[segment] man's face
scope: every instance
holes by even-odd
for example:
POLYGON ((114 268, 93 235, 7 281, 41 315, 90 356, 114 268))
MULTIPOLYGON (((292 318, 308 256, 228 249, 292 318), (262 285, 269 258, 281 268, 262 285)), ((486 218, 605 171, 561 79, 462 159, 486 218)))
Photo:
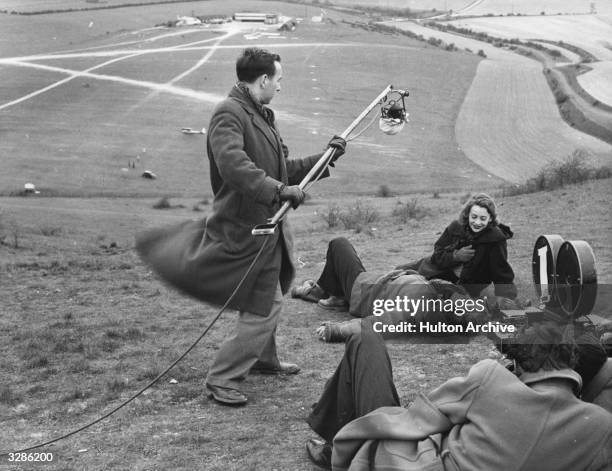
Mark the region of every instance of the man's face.
POLYGON ((486 228, 490 221, 491 217, 487 209, 483 207, 477 205, 473 205, 470 210, 468 218, 469 220, 469 226, 474 233, 477 233, 481 231, 486 228))
POLYGON ((265 75, 263 79, 262 85, 262 89, 261 93, 260 98, 261 103, 265 105, 270 103, 278 91, 279 92, 281 89, 280 82, 282 79, 282 68, 280 62, 275 61, 275 72, 273 76, 265 75))

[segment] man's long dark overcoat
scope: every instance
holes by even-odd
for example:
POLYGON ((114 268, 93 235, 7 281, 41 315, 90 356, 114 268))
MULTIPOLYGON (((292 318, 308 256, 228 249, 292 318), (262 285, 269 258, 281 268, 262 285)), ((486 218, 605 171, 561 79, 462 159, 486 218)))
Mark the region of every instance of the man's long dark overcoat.
POLYGON ((214 199, 212 213, 206 220, 186 222, 178 226, 150 231, 140 236, 137 241, 137 249, 144 260, 151 265, 160 276, 175 287, 201 300, 220 305, 224 304, 238 284, 266 239, 266 247, 230 307, 265 316, 269 314, 278 280, 284 294, 288 290, 295 274, 292 254, 293 242, 288 222, 283 220, 273 236, 252 236, 251 231, 255 225, 265 223, 280 207, 276 197, 277 187, 280 183, 297 185, 317 161, 321 154, 299 159, 287 159, 288 151, 281 138, 275 125, 270 125, 250 99, 241 89, 234 87, 227 98, 217 105, 213 113, 208 131, 207 150, 210 163, 210 176, 214 199))

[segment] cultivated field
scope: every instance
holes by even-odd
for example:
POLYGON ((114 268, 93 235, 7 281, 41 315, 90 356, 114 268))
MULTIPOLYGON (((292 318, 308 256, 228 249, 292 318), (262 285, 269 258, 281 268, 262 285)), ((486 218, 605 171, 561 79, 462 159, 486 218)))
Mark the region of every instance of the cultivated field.
POLYGON ((339 5, 358 5, 375 6, 381 8, 395 8, 399 9, 408 8, 415 10, 424 10, 451 11, 455 15, 505 15, 510 14, 539 15, 543 12, 548 15, 565 14, 583 14, 591 12, 591 3, 595 3, 598 13, 612 13, 612 5, 604 0, 595 1, 587 0, 355 0, 336 0, 331 3, 339 5))
MULTIPOLYGON (((588 64, 589 69, 577 76, 578 83, 590 95, 604 104, 612 105, 612 35, 612 15, 575 15, 550 17, 514 17, 478 18, 460 19, 449 23, 453 25, 489 34, 496 37, 511 39, 561 41, 566 44, 583 49, 595 57, 596 61, 588 64)), ((574 63, 582 60, 574 58, 574 63)))
POLYGON ((593 70, 578 76, 578 83, 592 96, 603 103, 612 105, 612 61, 598 62, 587 65, 593 70))
MULTIPOLYGON (((389 137, 377 131, 377 123, 353 141, 328 180, 313 186, 311 199, 289 216, 296 234, 297 282, 320 275, 327 243, 334 237, 347 236, 354 243, 368 270, 382 271, 427 254, 444 226, 454 219, 468 194, 485 189, 497 196, 501 219, 516 231, 508 249, 521 296, 535 300, 530 271, 533 243, 540 234, 559 234, 569 240, 586 239, 596 254, 599 283, 612 284, 612 220, 608 212, 612 191, 609 179, 552 191, 503 198, 499 187, 519 176, 509 170, 542 157, 562 159, 590 137, 559 133, 547 88, 529 84, 535 75, 516 75, 512 66, 498 76, 500 90, 494 90, 487 71, 507 65, 494 54, 510 53, 489 47, 485 61, 473 53, 445 51, 405 37, 370 32, 341 23, 346 14, 328 11, 335 24, 303 21, 294 33, 250 39, 259 27, 152 28, 181 14, 226 14, 245 9, 271 10, 308 19, 320 11, 316 7, 276 2, 213 1, 31 16, 0 15, 0 356, 0 453, 46 441, 97 419, 147 384, 190 346, 218 311, 167 288, 143 265, 133 250, 134 235, 143 229, 207 216, 211 198, 203 136, 182 134, 181 127, 207 127, 212 107, 234 84, 234 60, 242 47, 258 44, 280 52, 284 69, 283 90, 273 103, 283 137, 295 157, 320 151, 330 136, 343 130, 388 83, 410 90, 407 104, 410 120, 401 134, 389 137), (379 215, 358 232, 327 224, 336 209, 353 211, 356 204, 379 215), (414 202, 424 216, 402 221, 393 211, 414 202), (19 197, 25 182, 35 183, 41 194, 19 197), (162 196, 170 196, 171 210, 152 209, 162 196), (146 168, 157 174, 156 181, 140 178, 146 168), (474 163, 482 147, 491 158, 474 163), (461 121, 474 135, 462 139, 461 121), (376 197, 384 185, 393 198, 376 197), (508 146, 515 149, 514 159, 503 153, 508 146)), ((277 336, 281 358, 299 363, 303 373, 291 378, 248 377, 244 388, 251 401, 246 408, 223 408, 205 398, 204 377, 221 341, 233 329, 234 313, 226 313, 197 347, 162 380, 122 410, 101 423, 39 451, 54 453, 53 464, 14 466, 0 460, 0 468, 66 470, 313 470, 303 447, 312 434, 304 420, 343 353, 343 346, 318 342, 312 333, 321 321, 348 318, 287 298, 277 336)), ((489 354, 491 342, 477 337, 468 344, 388 345, 402 404, 409 404, 419 392, 431 389, 489 354)), ((598 315, 610 317, 605 303, 596 307, 598 315)))
POLYGON ((462 106, 456 125, 456 139, 461 148, 472 160, 492 174, 513 182, 521 182, 533 175, 545 164, 558 159, 560 155, 569 155, 575 148, 583 149, 592 155, 593 162, 599 165, 612 163, 612 146, 598 139, 573 129, 560 116, 556 104, 542 73, 542 65, 538 62, 515 53, 472 39, 427 28, 412 22, 388 22, 387 24, 403 29, 407 29, 426 38, 432 37, 441 39, 446 43, 476 51, 482 49, 487 57, 479 65, 476 75, 462 106))
POLYGON ((591 12, 591 4, 595 3, 597 13, 612 13, 612 5, 605 1, 575 0, 478 0, 467 2, 470 4, 465 8, 458 11, 459 14, 472 15, 486 15, 490 14, 499 15, 515 14, 530 15, 539 15, 543 14, 547 15, 570 14, 586 14, 591 12))
POLYGON ((527 39, 545 39, 555 41, 562 41, 586 50, 595 56, 598 60, 607 61, 612 60, 612 17, 608 15, 562 15, 564 16, 544 17, 540 16, 528 17, 493 17, 458 19, 450 23, 457 26, 470 28, 475 31, 481 31, 497 37, 527 39))

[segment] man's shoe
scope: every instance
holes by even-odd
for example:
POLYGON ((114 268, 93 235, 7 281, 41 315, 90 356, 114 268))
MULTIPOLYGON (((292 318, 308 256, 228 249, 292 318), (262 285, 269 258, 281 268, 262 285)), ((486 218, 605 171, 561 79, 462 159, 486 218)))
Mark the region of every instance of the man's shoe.
POLYGON ((322 299, 318 301, 318 305, 323 308, 327 310, 342 311, 348 311, 348 303, 342 298, 334 296, 330 296, 330 297, 326 299, 322 299))
POLYGON ((305 280, 302 285, 292 288, 291 295, 293 298, 297 298, 316 303, 322 298, 326 297, 325 291, 313 280, 305 280))
POLYGON ((208 397, 213 399, 219 403, 224 405, 237 406, 246 404, 248 400, 247 397, 238 390, 230 388, 223 387, 206 384, 206 386, 208 397))
POLYGON ((307 452, 309 457, 313 463, 320 467, 328 470, 332 469, 331 463, 332 451, 332 445, 323 441, 314 439, 309 439, 306 445, 307 452))
POLYGON ((250 372, 254 374, 271 375, 293 375, 299 373, 301 369, 295 364, 283 362, 279 362, 279 366, 270 366, 258 364, 254 365, 251 369, 250 372))

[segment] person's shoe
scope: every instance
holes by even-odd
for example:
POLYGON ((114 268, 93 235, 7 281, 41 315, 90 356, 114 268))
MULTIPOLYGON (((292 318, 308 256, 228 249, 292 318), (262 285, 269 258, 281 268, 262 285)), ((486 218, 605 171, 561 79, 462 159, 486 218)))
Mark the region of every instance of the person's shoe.
POLYGON ((248 400, 247 397, 238 390, 230 388, 223 387, 206 384, 206 388, 208 397, 213 399, 219 403, 225 405, 236 406, 240 406, 246 404, 248 400))
POLYGON ((348 311, 348 303, 342 298, 334 296, 331 296, 326 299, 322 299, 318 301, 318 305, 323 308, 327 310, 342 311, 348 311))
POLYGON ((279 362, 279 366, 269 366, 256 364, 251 368, 250 372, 254 374, 269 375, 293 375, 299 373, 301 369, 295 364, 283 362, 279 362))
POLYGON ((314 280, 305 280, 302 285, 292 288, 291 295, 293 298, 297 298, 316 303, 321 299, 327 296, 325 292, 314 280))
POLYGON ((309 439, 306 445, 307 452, 309 457, 313 463, 320 467, 328 470, 332 469, 331 463, 332 451, 332 445, 323 441, 314 439, 309 439))

